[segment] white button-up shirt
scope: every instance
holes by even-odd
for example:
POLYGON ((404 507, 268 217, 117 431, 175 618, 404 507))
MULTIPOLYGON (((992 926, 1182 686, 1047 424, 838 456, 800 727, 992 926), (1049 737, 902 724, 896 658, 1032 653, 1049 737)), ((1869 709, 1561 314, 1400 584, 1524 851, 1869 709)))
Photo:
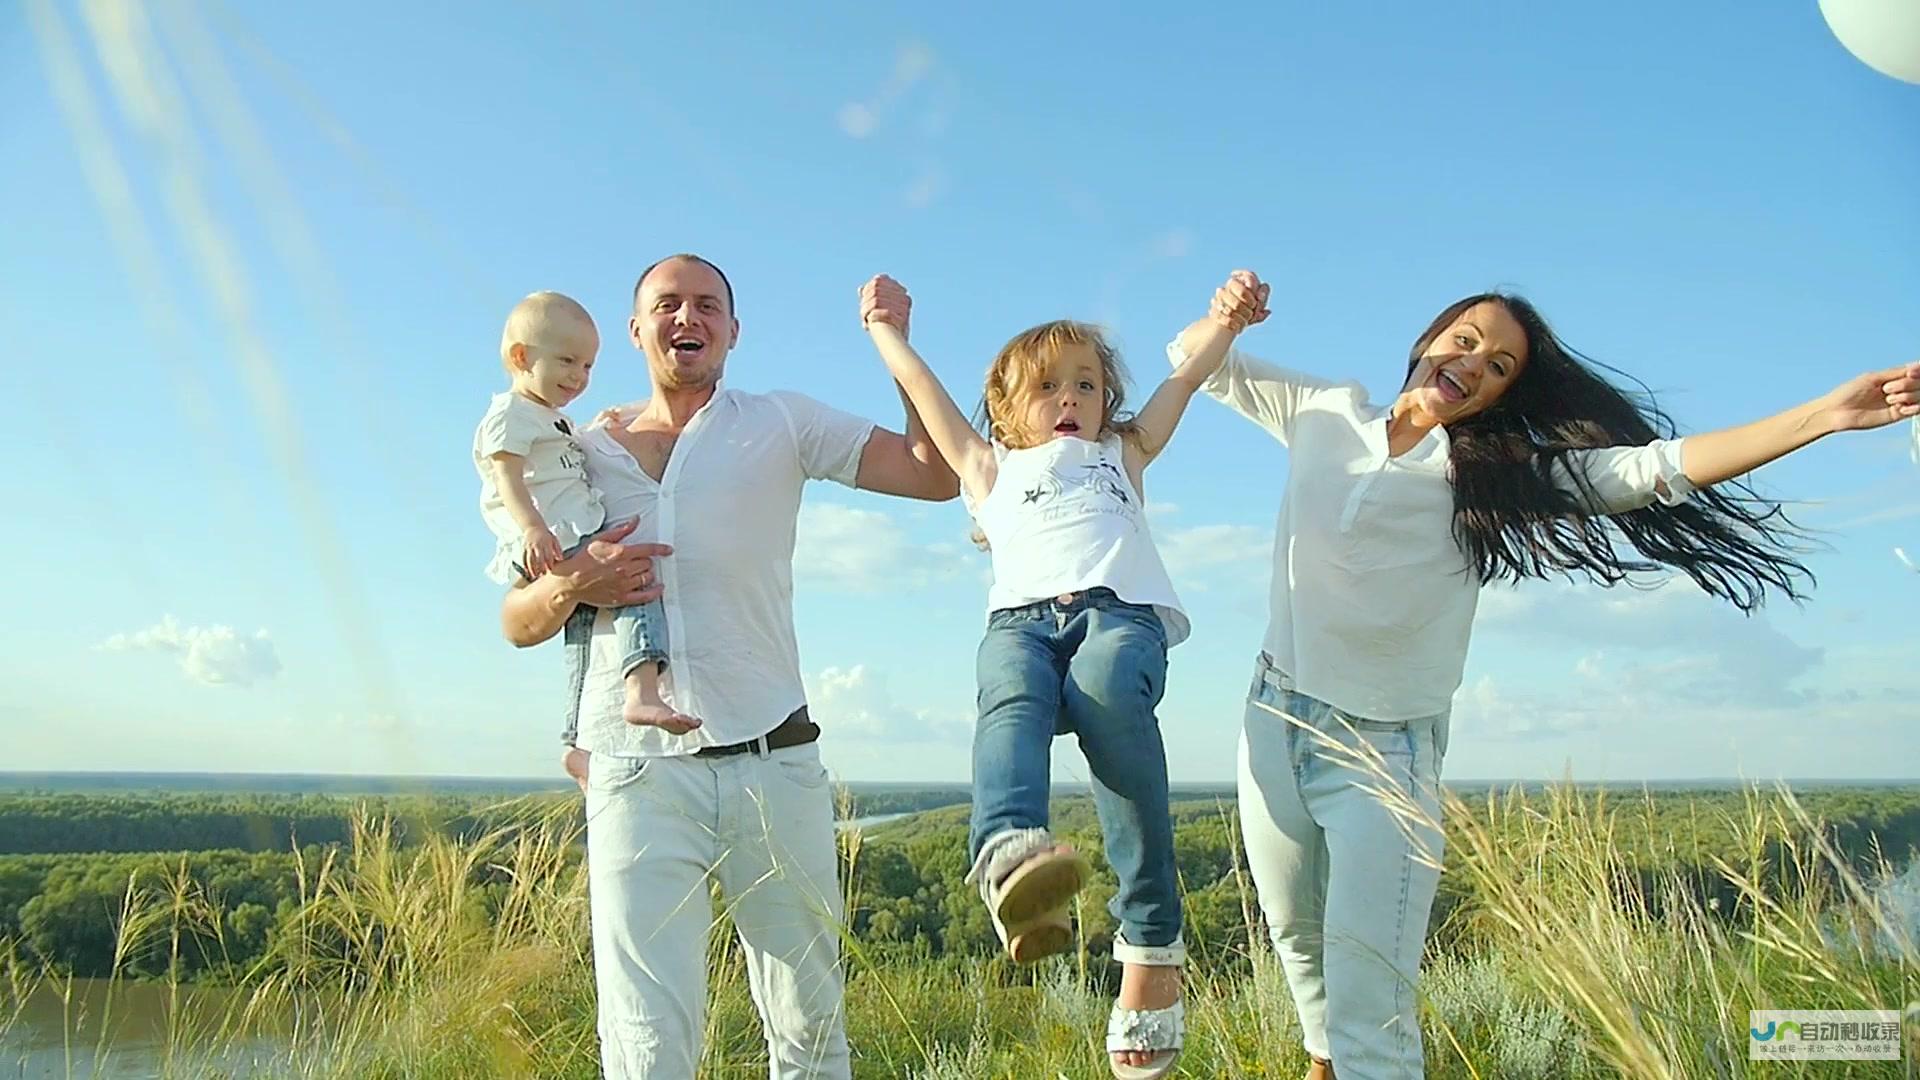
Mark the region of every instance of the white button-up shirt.
MULTIPOLYGON (((1446 713, 1462 678, 1481 581, 1452 531, 1454 512, 1447 434, 1439 425, 1402 456, 1390 455, 1386 433, 1391 409, 1371 404, 1363 387, 1302 376, 1235 351, 1202 389, 1261 426, 1289 448, 1290 466, 1277 524, 1266 647, 1276 667, 1293 676, 1297 690, 1357 716, 1385 720, 1414 719, 1446 713)), ((1580 491, 1564 467, 1558 472, 1560 485, 1599 513, 1618 513, 1658 502, 1683 502, 1693 490, 1680 467, 1681 440, 1659 440, 1650 444, 1569 452, 1562 460, 1585 471, 1593 498, 1580 491)), ((1176 367, 1185 357, 1176 340, 1167 350, 1176 367)))
POLYGON ((670 756, 752 739, 768 733, 805 702, 792 614, 792 563, 802 488, 808 479, 826 479, 852 487, 874 424, 796 393, 753 394, 721 388, 685 425, 658 483, 639 468, 633 457, 600 426, 581 435, 590 475, 601 494, 609 523, 640 517, 633 539, 669 544, 675 553, 655 560, 667 620, 669 660, 661 686, 664 701, 704 723, 684 736, 624 723, 620 648, 606 610, 596 619, 576 745, 593 752, 625 756, 670 756))

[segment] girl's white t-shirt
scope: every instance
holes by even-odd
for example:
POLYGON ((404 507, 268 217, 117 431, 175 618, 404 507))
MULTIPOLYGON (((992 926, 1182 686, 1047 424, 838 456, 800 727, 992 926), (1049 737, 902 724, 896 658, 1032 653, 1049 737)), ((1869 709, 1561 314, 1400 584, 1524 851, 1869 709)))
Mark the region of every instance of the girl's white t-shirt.
POLYGON ((990 543, 994 578, 989 594, 989 611, 1015 608, 1098 587, 1110 588, 1124 602, 1153 606, 1161 618, 1170 648, 1190 635, 1190 624, 1151 537, 1142 497, 1127 474, 1119 437, 1110 435, 1098 442, 1079 438, 1056 438, 1033 448, 1010 450, 996 443, 997 479, 985 499, 968 501, 968 508, 990 543))
POLYGON ((514 566, 524 552, 523 532, 504 504, 493 478, 492 454, 504 452, 524 457, 526 485, 536 507, 564 551, 600 529, 605 517, 601 499, 589 482, 585 455, 575 436, 572 424, 562 412, 508 391, 496 394, 476 430, 473 448, 474 463, 482 481, 481 511, 497 540, 495 554, 485 570, 491 580, 508 585, 518 576, 514 566))

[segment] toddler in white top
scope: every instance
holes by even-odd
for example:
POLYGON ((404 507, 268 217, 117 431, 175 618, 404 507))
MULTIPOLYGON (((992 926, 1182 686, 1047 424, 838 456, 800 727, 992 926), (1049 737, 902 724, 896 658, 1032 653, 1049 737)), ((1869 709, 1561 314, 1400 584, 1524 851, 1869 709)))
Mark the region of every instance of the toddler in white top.
POLYGON ((897 282, 879 276, 863 289, 863 321, 883 358, 962 484, 964 497, 994 557, 988 628, 978 651, 978 719, 973 756, 972 871, 1004 946, 1017 963, 1070 948, 1069 902, 1091 876, 1087 861, 1049 832, 1050 747, 1056 734, 1075 733, 1087 758, 1106 854, 1119 884, 1110 909, 1119 925, 1113 953, 1126 967, 1106 1036, 1111 1070, 1123 1080, 1151 1080, 1171 1070, 1184 1036, 1178 967, 1185 960, 1164 748, 1155 711, 1164 688, 1168 648, 1188 636, 1188 622, 1150 535, 1144 509, 1142 474, 1168 442, 1192 395, 1221 362, 1240 326, 1220 312, 1207 342, 1161 385, 1136 416, 1123 413, 1124 377, 1117 354, 1095 327, 1068 321, 1049 322, 1019 334, 1001 351, 988 372, 979 433, 905 338, 909 299, 897 282))
MULTIPOLYGON (((588 312, 575 300, 555 292, 537 292, 520 301, 510 313, 502 337, 501 356, 511 381, 509 390, 495 395, 474 436, 473 459, 482 481, 481 511, 498 544, 486 573, 501 584, 535 579, 575 552, 607 524, 601 500, 591 483, 585 455, 562 408, 583 393, 600 344, 597 330, 588 312)), ((623 641, 626 696, 624 719, 632 724, 660 726, 680 733, 698 724, 663 703, 658 684, 667 664, 667 626, 660 600, 646 605, 614 609, 615 626, 623 641)), ((577 728, 595 608, 582 604, 570 617, 564 634, 570 670, 570 693, 563 741, 571 747, 577 728)))

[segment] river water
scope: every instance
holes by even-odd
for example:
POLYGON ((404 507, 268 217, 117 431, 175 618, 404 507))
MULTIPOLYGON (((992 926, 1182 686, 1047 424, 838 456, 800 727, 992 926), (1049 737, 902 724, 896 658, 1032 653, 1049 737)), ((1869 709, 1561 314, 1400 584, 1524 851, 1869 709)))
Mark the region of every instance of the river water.
POLYGON ((13 1080, 139 1080, 165 1075, 192 1076, 221 1073, 248 1076, 289 1076, 279 1045, 269 1038, 254 1039, 222 1047, 217 1052, 168 1063, 167 1054, 169 1016, 219 1017, 233 1000, 233 991, 219 988, 170 988, 160 983, 77 979, 57 985, 42 984, 11 1012, 0 1012, 0 1077, 13 1080))

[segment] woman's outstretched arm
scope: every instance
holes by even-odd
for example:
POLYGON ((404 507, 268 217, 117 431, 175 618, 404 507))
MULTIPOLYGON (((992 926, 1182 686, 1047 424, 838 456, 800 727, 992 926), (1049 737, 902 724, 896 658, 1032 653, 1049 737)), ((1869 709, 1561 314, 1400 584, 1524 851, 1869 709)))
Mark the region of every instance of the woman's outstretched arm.
POLYGON ((1687 436, 1681 443, 1681 466, 1689 482, 1700 488, 1738 477, 1835 432, 1879 428, 1920 414, 1920 362, 1858 375, 1821 397, 1752 423, 1712 432, 1687 436))

